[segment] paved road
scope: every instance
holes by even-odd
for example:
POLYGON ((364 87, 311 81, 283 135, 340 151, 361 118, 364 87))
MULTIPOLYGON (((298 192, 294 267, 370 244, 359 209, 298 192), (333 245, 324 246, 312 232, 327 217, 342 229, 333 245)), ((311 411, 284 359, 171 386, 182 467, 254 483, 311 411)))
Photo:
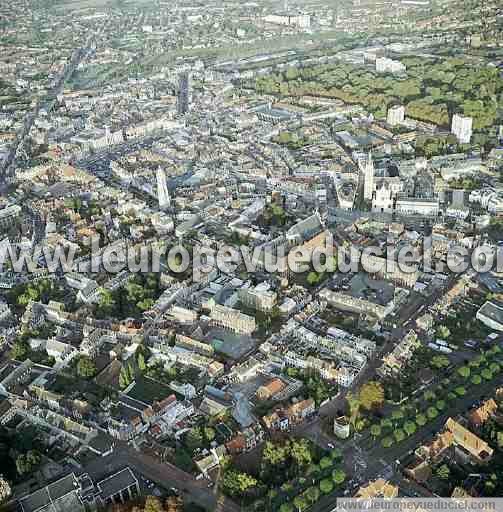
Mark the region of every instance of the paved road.
POLYGON ((191 501, 203 507, 208 511, 223 512, 238 512, 241 508, 230 499, 217 495, 215 490, 207 487, 208 481, 204 479, 198 481, 191 475, 168 463, 163 463, 151 456, 139 451, 123 443, 119 443, 115 450, 111 455, 91 461, 85 468, 91 477, 98 479, 107 476, 124 467, 128 466, 140 474, 164 488, 177 487, 191 501))
POLYGON ((455 417, 466 412, 471 407, 472 403, 482 397, 486 397, 493 393, 495 388, 503 382, 503 377, 495 381, 491 381, 470 389, 467 395, 450 403, 450 407, 431 422, 426 425, 404 441, 387 449, 383 448, 379 443, 374 443, 372 448, 368 453, 370 457, 380 457, 391 462, 404 456, 408 451, 416 449, 423 441, 433 436, 441 430, 449 417, 455 417))
MULTIPOLYGON (((484 396, 488 396, 499 385, 503 384, 503 376, 495 381, 491 381, 471 388, 467 395, 454 401, 448 409, 403 442, 386 449, 366 436, 360 440, 353 440, 344 442, 331 438, 321 430, 320 420, 304 424, 294 431, 293 435, 307 437, 320 446, 326 449, 329 442, 341 448, 346 471, 348 475, 356 480, 355 486, 382 476, 387 479, 397 480, 403 493, 413 496, 431 496, 430 492, 413 482, 404 479, 400 473, 400 466, 396 462, 414 450, 424 441, 431 438, 443 428, 447 419, 465 413, 470 407, 473 402, 484 396)), ((341 491, 336 491, 330 495, 322 497, 317 504, 311 508, 309 512, 330 512, 335 509, 336 501, 341 491)))
POLYGON ((32 127, 42 108, 43 108, 49 113, 55 105, 57 95, 61 93, 66 82, 73 74, 82 60, 84 60, 89 55, 91 42, 91 38, 89 38, 85 46, 74 51, 70 61, 66 66, 52 88, 47 93, 46 97, 38 102, 33 112, 28 113, 25 118, 22 128, 10 150, 8 155, 1 165, 0 174, 0 181, 3 181, 7 175, 12 172, 16 164, 17 152, 22 148, 25 141, 29 134, 32 127))

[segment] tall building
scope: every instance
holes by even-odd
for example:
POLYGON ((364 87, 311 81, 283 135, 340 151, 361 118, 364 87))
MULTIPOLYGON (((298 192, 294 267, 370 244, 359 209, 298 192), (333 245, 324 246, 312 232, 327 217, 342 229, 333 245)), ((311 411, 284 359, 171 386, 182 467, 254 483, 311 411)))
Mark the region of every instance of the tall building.
POLYGON ((179 75, 178 91, 177 104, 177 111, 179 115, 185 114, 189 111, 190 107, 190 78, 189 73, 184 72, 179 75))
POLYGON ((263 282, 254 287, 243 288, 238 291, 238 295, 241 302, 246 306, 261 311, 271 311, 277 302, 277 293, 270 289, 270 285, 266 282, 263 282))
POLYGON ((255 331, 256 327, 255 318, 242 313, 238 310, 217 304, 218 305, 214 305, 210 313, 210 318, 213 323, 228 329, 234 332, 245 335, 250 335, 255 331))
POLYGON ((305 29, 309 28, 311 24, 311 16, 308 14, 299 13, 297 14, 287 14, 269 14, 263 18, 266 23, 289 26, 305 29))
POLYGON ((464 116, 457 114, 455 114, 452 119, 451 133, 455 135, 461 144, 466 144, 470 143, 472 132, 473 118, 464 116))
POLYGON ((372 200, 374 189, 374 179, 375 177, 374 166, 371 153, 369 153, 368 158, 360 163, 360 169, 362 170, 364 179, 364 200, 372 200))
POLYGON ((401 105, 397 105, 388 109, 387 116, 387 123, 392 126, 400 125, 404 122, 405 116, 405 107, 401 105))
POLYGON ((389 58, 383 57, 379 57, 381 58, 376 58, 376 71, 379 73, 390 73, 394 74, 403 73, 406 71, 406 66, 400 62, 389 58))
POLYGON ((157 185, 157 194, 159 205, 160 210, 166 210, 170 208, 171 202, 170 195, 167 186, 166 176, 164 170, 159 166, 156 171, 157 185))

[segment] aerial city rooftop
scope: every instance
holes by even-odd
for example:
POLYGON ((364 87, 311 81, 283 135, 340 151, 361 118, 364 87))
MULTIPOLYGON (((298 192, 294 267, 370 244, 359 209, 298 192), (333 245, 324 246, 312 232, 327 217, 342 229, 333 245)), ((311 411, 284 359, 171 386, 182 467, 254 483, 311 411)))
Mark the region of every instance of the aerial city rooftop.
POLYGON ((6 511, 35 512, 332 511, 341 509, 341 498, 503 498, 503 36, 503 7, 497 0, 366 0, 265 2, 134 0, 1 0, 0 13, 0 503, 6 511))

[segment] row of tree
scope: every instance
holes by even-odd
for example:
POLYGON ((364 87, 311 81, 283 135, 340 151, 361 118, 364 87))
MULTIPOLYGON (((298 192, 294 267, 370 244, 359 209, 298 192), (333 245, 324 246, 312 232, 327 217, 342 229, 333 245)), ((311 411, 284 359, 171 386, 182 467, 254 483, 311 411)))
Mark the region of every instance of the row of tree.
POLYGON ((485 130, 493 126, 498 116, 498 106, 503 100, 503 81, 497 69, 453 58, 441 60, 411 58, 402 60, 407 66, 407 78, 378 74, 365 67, 342 63, 328 64, 302 68, 289 67, 283 72, 259 77, 251 84, 258 92, 283 96, 295 96, 312 95, 336 98, 350 104, 360 104, 372 112, 378 117, 385 117, 387 108, 394 104, 399 103, 406 105, 407 115, 416 119, 447 127, 453 113, 458 112, 473 118, 475 131, 485 130))

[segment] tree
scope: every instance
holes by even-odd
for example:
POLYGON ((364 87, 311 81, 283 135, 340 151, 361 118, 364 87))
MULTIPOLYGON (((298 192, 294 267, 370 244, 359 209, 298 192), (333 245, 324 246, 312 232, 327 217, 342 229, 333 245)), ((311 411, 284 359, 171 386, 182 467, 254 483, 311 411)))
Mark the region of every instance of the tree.
POLYGON ((96 366, 92 360, 86 356, 81 356, 77 364, 77 371, 78 375, 84 378, 91 378, 95 376, 97 372, 96 366))
POLYGON ((207 441, 211 443, 215 438, 215 431, 213 428, 209 427, 205 427, 204 430, 204 437, 205 437, 207 441))
POLYGON ((164 510, 161 502, 157 497, 151 496, 147 496, 144 507, 143 512, 164 512, 164 510))
POLYGON ((286 131, 281 131, 283 132, 280 132, 277 138, 278 143, 281 144, 289 144, 292 140, 292 135, 291 133, 286 131))
POLYGON ((436 397, 435 393, 433 391, 429 390, 425 392, 423 396, 425 401, 431 401, 435 399, 436 397))
POLYGON ((455 388, 454 391, 455 394, 460 397, 466 395, 466 390, 463 386, 459 386, 455 388))
POLYGON ((307 489, 305 494, 310 503, 314 504, 315 503, 319 500, 320 494, 318 487, 313 486, 307 489))
POLYGON ((493 376, 498 374, 501 370, 501 366, 498 363, 494 362, 490 364, 489 368, 493 376))
POLYGON ((381 408, 384 402, 384 390, 382 386, 379 382, 375 381, 369 381, 362 386, 359 393, 359 400, 362 406, 369 411, 381 408))
POLYGON ((486 380, 492 380, 493 376, 491 371, 488 369, 486 368, 481 371, 481 376, 486 380))
POLYGON ((121 369, 119 376, 119 385, 121 389, 125 389, 130 383, 131 382, 129 378, 128 372, 126 367, 122 366, 121 369))
POLYGON ((140 352, 138 355, 137 359, 138 367, 141 372, 145 371, 146 367, 145 360, 143 353, 140 352))
POLYGON ((126 370, 128 378, 128 382, 130 383, 135 380, 136 375, 133 367, 131 363, 130 362, 127 366, 126 370))
POLYGON ((373 424, 370 428, 370 432, 372 436, 374 439, 380 436, 382 431, 380 426, 376 424, 373 424))
POLYGON ((99 315, 104 317, 111 316, 113 312, 116 305, 111 291, 103 288, 99 289, 100 298, 97 306, 99 313, 99 315))
POLYGON ((471 376, 471 383, 475 385, 480 385, 482 381, 481 375, 475 374, 471 376))
POLYGON ((361 404, 360 400, 351 393, 348 393, 347 397, 346 395, 346 400, 348 404, 350 412, 350 421, 354 426, 354 424, 360 413, 360 410, 361 404))
POLYGON ((327 469, 332 466, 332 460, 328 457, 323 457, 320 461, 320 467, 322 470, 327 469))
POLYGON ((146 311, 150 310, 153 306, 155 302, 152 298, 146 298, 142 300, 137 302, 136 305, 139 310, 143 312, 146 311))
POLYGON ((327 478, 322 480, 321 481, 319 485, 320 489, 322 493, 327 494, 331 493, 333 489, 333 484, 332 480, 327 478))
POLYGON ((330 453, 330 457, 331 457, 333 461, 341 461, 342 459, 342 451, 338 448, 336 447, 332 449, 330 453))
POLYGON ((29 346, 27 342, 20 340, 16 340, 13 345, 10 355, 11 358, 20 361, 24 361, 28 357, 29 351, 29 346))
POLYGON ((421 414, 417 414, 415 421, 416 422, 418 426, 422 427, 422 426, 426 425, 427 421, 428 421, 425 415, 420 413, 421 414))
POLYGON ((393 428, 393 424, 390 418, 383 418, 380 423, 382 430, 388 432, 392 430, 393 428))
POLYGON ((441 479, 444 480, 448 480, 450 475, 450 471, 449 467, 445 464, 442 464, 442 465, 438 467, 436 471, 436 475, 441 479))
POLYGON ((299 495, 294 498, 293 502, 298 511, 301 512, 308 508, 308 504, 304 497, 300 495, 299 495))
POLYGON ((475 359, 470 360, 468 364, 470 367, 471 368, 476 368, 480 367, 481 362, 477 359, 479 358, 475 358, 475 359))
POLYGON ((391 436, 387 436, 381 440, 381 444, 384 448, 388 448, 392 446, 394 443, 394 441, 392 437, 391 436))
POLYGON ((440 411, 444 410, 446 408, 446 404, 445 400, 437 400, 435 404, 435 407, 440 411))
POLYGON ((307 440, 303 439, 299 441, 292 441, 290 451, 290 455, 297 465, 299 469, 303 468, 311 464, 312 460, 312 456, 309 444, 307 440))
POLYGON ((431 361, 431 365, 435 368, 440 369, 448 367, 450 363, 448 358, 446 356, 442 355, 436 355, 432 357, 431 361))
POLYGON ((273 466, 284 463, 286 459, 287 454, 285 449, 281 446, 268 441, 265 444, 262 456, 262 460, 273 466))
POLYGON ((426 412, 428 418, 430 419, 434 419, 438 416, 439 412, 438 411, 435 407, 431 406, 433 407, 429 407, 426 412))
POLYGON ((406 436, 405 437, 405 432, 401 429, 396 429, 393 434, 395 438, 398 443, 404 440, 406 436))
POLYGON ((404 428, 404 430, 409 436, 415 433, 416 431, 416 424, 412 421, 406 421, 403 428, 404 428))
POLYGON ((403 419, 404 417, 404 413, 399 409, 395 409, 392 413, 392 419, 396 421, 399 421, 403 419))
POLYGON ((495 345, 487 352, 490 353, 492 355, 496 355, 501 353, 502 349, 497 345, 495 345))
POLYGON ((197 449, 202 447, 204 442, 203 433, 200 427, 194 427, 186 434, 185 441, 187 448, 193 452, 197 449))
POLYGON ((182 447, 178 447, 175 452, 175 465, 183 470, 187 472, 191 472, 194 466, 191 455, 182 447))
POLYGON ((463 366, 457 369, 458 373, 462 378, 467 379, 470 377, 470 368, 467 366, 463 366))
POLYGON ((166 500, 165 505, 165 512, 183 512, 183 501, 180 497, 176 496, 171 496, 166 500))
POLYGON ((366 419, 359 419, 355 422, 354 429, 355 427, 355 431, 360 432, 364 430, 367 424, 367 423, 366 419))
POLYGON ((11 493, 11 488, 7 480, 5 480, 0 474, 0 505, 3 503, 10 497, 11 493))
POLYGON ((306 279, 307 279, 307 283, 312 286, 318 283, 320 279, 320 278, 319 274, 313 271, 309 273, 306 279))
POLYGON ((299 76, 299 72, 297 68, 293 66, 289 66, 286 70, 284 76, 285 74, 285 78, 287 81, 294 80, 299 76))
POLYGON ((346 476, 345 472, 341 469, 335 469, 332 473, 332 477, 333 481, 336 485, 340 485, 341 484, 345 481, 346 477, 346 476))
POLYGON ((279 511, 282 512, 294 512, 293 506, 289 503, 283 503, 280 507, 279 511))
POLYGON ((41 459, 40 454, 35 450, 30 450, 25 454, 21 454, 17 457, 16 462, 16 467, 17 471, 21 476, 32 472, 36 466, 40 465, 41 459))
POLYGON ((248 493, 252 489, 257 486, 257 480, 249 474, 230 469, 225 472, 222 480, 222 484, 224 488, 230 496, 237 496, 242 495, 248 493))
POLYGON ((445 326, 439 326, 437 330, 437 333, 438 337, 444 340, 445 340, 449 337, 451 333, 449 329, 445 326))

